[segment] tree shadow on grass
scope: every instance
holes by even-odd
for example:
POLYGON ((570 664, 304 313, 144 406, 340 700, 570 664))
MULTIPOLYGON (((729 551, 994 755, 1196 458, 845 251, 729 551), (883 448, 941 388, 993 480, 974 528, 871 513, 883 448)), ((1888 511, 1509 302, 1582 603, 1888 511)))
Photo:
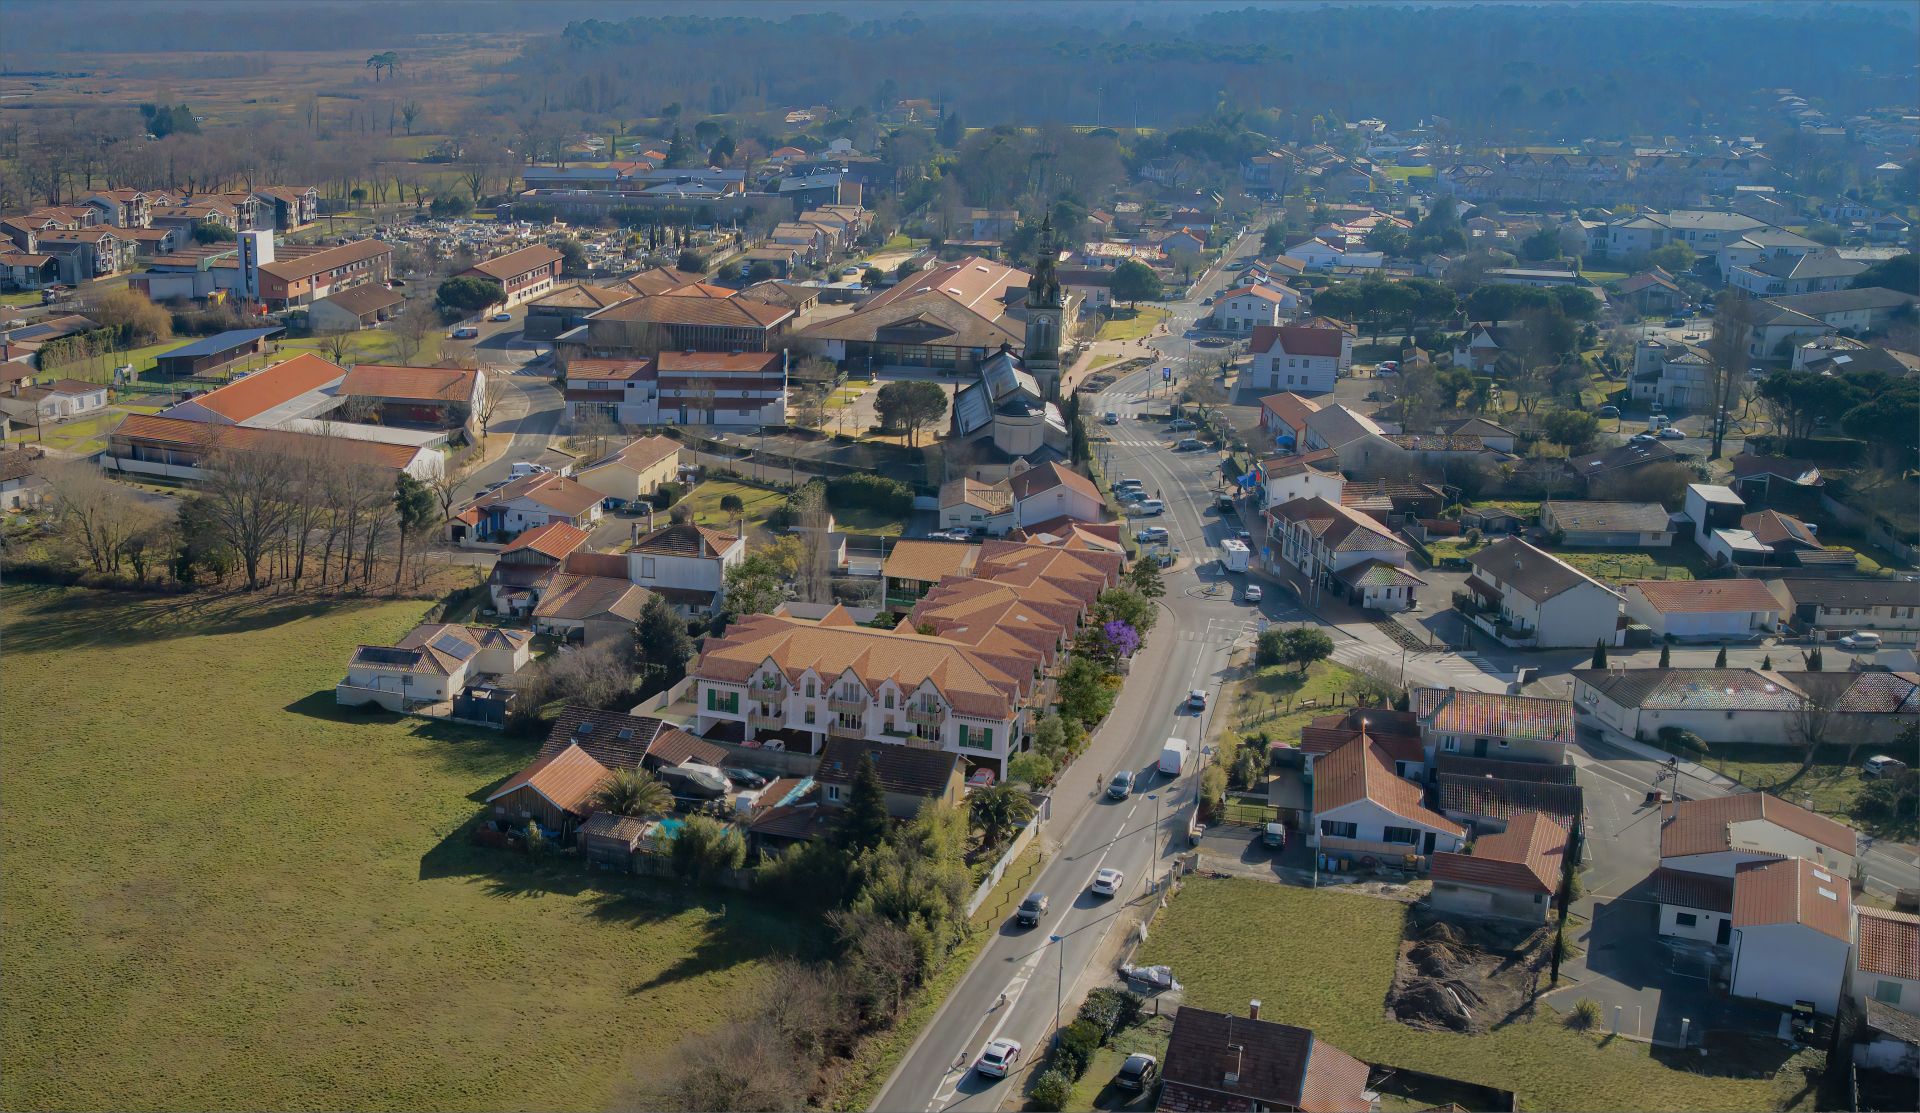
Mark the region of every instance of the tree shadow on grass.
POLYGON ((344 607, 374 605, 374 600, 315 599, 259 593, 232 593, 217 595, 163 595, 41 588, 19 593, 10 601, 6 642, 10 652, 37 652, 110 644, 120 646, 199 636, 241 634, 325 615, 344 607))
POLYGON ((502 766, 519 766, 531 761, 538 749, 539 741, 507 732, 474 725, 437 720, 418 719, 381 709, 377 705, 341 706, 330 689, 310 694, 283 707, 284 711, 332 723, 386 725, 410 721, 414 722, 410 735, 424 743, 418 752, 452 774, 486 778, 488 783, 467 797, 480 804, 502 778, 502 766))

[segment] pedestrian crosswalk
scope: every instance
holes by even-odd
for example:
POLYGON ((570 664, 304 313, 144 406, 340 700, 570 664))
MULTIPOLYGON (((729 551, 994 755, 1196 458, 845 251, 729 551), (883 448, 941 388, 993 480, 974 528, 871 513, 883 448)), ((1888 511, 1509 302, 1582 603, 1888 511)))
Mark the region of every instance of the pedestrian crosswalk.
POLYGON ((1116 439, 1103 442, 1111 446, 1141 448, 1148 447, 1155 448, 1164 447, 1167 442, 1160 440, 1124 440, 1116 439))

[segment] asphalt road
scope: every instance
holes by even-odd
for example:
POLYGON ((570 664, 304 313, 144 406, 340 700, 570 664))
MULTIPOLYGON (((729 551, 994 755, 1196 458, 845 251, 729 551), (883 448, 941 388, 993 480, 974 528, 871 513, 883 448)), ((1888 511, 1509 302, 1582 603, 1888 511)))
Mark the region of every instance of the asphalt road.
POLYGON ((444 340, 442 352, 469 352, 489 375, 505 375, 512 389, 491 418, 489 436, 510 435, 512 439, 507 451, 491 463, 474 471, 461 483, 460 501, 468 501, 489 485, 506 479, 514 461, 544 462, 554 467, 567 461, 557 454, 542 461, 548 449, 550 435, 560 431, 564 412, 563 398, 553 384, 547 356, 551 346, 520 339, 524 308, 512 310, 510 322, 481 321, 479 338, 471 340, 444 340))

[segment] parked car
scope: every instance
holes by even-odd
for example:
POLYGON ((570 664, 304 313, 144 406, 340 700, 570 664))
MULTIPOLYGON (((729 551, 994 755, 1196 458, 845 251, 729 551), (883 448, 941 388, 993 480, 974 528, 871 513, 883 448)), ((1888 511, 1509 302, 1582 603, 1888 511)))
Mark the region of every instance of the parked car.
POLYGON ((1863 763, 1861 776, 1867 778, 1874 778, 1900 775, 1908 769, 1908 763, 1887 755, 1875 755, 1870 757, 1863 763))
POLYGON ((1048 908, 1048 897, 1043 893, 1035 892, 1028 895, 1022 902, 1016 912, 1015 921, 1017 926, 1037 927, 1048 908))
POLYGON ((1196 341, 1197 346, 1208 348, 1218 348, 1228 346, 1231 342, 1225 338, 1215 337, 1207 337, 1196 341))
POLYGON ((467 339, 475 339, 480 335, 476 326, 462 326, 453 330, 449 337, 456 340, 467 339))
POLYGON ((1115 800, 1125 800, 1132 794, 1134 773, 1130 770, 1122 770, 1115 773, 1109 782, 1107 792, 1109 798, 1115 800))
POLYGON ((1683 328, 1687 324, 1686 319, 1677 316, 1669 319, 1665 322, 1664 328, 1683 328))
POLYGON ((1686 434, 1675 426, 1668 425, 1659 430, 1657 437, 1664 440, 1681 440, 1686 439, 1686 434))
POLYGON ((1390 377, 1398 374, 1399 362, 1390 360, 1377 363, 1375 374, 1379 377, 1390 377))
POLYGON ((1094 895, 1113 897, 1118 895, 1124 884, 1124 874, 1121 870, 1109 867, 1098 870, 1091 883, 1090 890, 1094 895))
POLYGON ((1257 604, 1261 602, 1263 598, 1263 591, 1261 587, 1257 585, 1248 585, 1244 593, 1246 602, 1250 604, 1257 604))
POLYGON ((1116 1088, 1137 1092, 1145 1092, 1159 1076, 1159 1064, 1153 1055, 1142 1053, 1130 1054, 1112 1080, 1116 1088))
POLYGON ((1191 689, 1186 701, 1186 708, 1197 712, 1205 710, 1207 705, 1207 697, 1205 691, 1200 689, 1191 689))
POLYGON ((1168 430, 1177 432, 1194 430, 1198 428, 1197 424, 1191 420, 1182 418, 1183 419, 1176 419, 1169 423, 1168 430))
POLYGON ((1140 490, 1144 487, 1143 481, 1134 477, 1122 476, 1113 482, 1113 487, 1116 492, 1126 489, 1140 490))
POLYGON ((1270 822, 1265 825, 1261 840, 1264 845, 1272 849, 1284 849, 1286 842, 1286 828, 1284 824, 1279 822, 1270 822))
POLYGON ((1838 644, 1843 648, 1849 650, 1878 650, 1882 644, 1882 638, 1878 633, 1861 631, 1841 637, 1838 644))
POLYGON ((1251 542, 1251 533, 1243 527, 1234 526, 1229 531, 1229 535, 1235 539, 1245 542, 1251 542))
POLYGON ((1165 508, 1164 500, 1159 499, 1148 498, 1138 500, 1133 507, 1138 516, 1156 516, 1164 512, 1165 508))
POLYGON ((511 312, 503 312, 494 313, 490 318, 491 321, 497 323, 510 323, 512 320, 511 312))
POLYGON ((1003 1079, 1014 1069, 1021 1057, 1023 1049, 1018 1041, 1002 1038, 990 1041, 982 1051, 975 1064, 975 1069, 981 1074, 1003 1079))
POLYGON ((1198 451, 1206 447, 1204 442, 1196 438, 1189 437, 1180 439, 1173 447, 1173 451, 1198 451))
POLYGON ((751 770, 737 767, 723 767, 722 772, 732 783, 738 786, 750 788, 761 788, 767 784, 767 778, 751 770))
POLYGON ((1644 432, 1635 435, 1630 439, 1631 443, 1644 444, 1656 443, 1659 439, 1657 434, 1644 432))
POLYGON ((545 465, 526 461, 518 461, 511 465, 509 475, 513 480, 537 473, 549 472, 551 469, 545 465))
POLYGON ((1231 495, 1223 494, 1217 496, 1216 507, 1220 512, 1224 514, 1233 512, 1236 507, 1234 500, 1231 495))
POLYGON ((1597 412, 1597 416, 1604 418, 1611 418, 1616 419, 1620 417, 1620 410, 1615 405, 1602 405, 1597 412))
POLYGON ((1169 531, 1164 527, 1145 527, 1136 533, 1136 541, 1145 544, 1168 541, 1170 537, 1169 531))

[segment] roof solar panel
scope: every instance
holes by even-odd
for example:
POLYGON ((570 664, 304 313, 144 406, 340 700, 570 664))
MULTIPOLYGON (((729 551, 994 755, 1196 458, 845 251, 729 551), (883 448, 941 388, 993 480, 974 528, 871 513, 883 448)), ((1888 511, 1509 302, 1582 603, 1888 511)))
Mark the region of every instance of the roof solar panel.
POLYGON ((454 657, 459 660, 464 660, 474 652, 475 646, 449 633, 440 635, 432 643, 433 647, 454 657))

